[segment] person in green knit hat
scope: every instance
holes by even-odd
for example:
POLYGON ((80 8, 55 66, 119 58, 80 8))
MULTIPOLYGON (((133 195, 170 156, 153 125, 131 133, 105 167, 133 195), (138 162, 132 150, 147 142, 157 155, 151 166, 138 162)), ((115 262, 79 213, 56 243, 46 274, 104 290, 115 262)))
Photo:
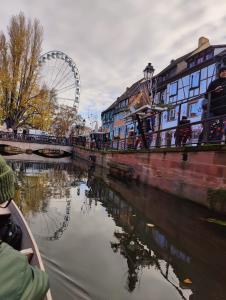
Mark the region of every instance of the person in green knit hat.
MULTIPOLYGON (((32 267, 28 262, 27 257, 1 240, 0 241, 0 300, 43 300, 49 288, 48 275, 44 272, 35 267, 32 267)), ((11 168, 7 164, 3 157, 0 154, 0 220, 10 214, 8 207, 9 203, 13 199, 15 192, 15 176, 11 168)))

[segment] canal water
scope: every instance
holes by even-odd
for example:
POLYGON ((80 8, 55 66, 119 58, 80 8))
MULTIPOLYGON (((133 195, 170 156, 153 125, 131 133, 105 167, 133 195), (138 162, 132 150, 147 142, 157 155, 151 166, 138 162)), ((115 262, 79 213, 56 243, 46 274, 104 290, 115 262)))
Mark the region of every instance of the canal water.
POLYGON ((50 280, 52 295, 54 300, 90 300, 179 300, 183 299, 202 300, 221 300, 226 299, 226 229, 224 221, 220 225, 215 220, 220 218, 207 210, 196 205, 168 195, 160 191, 143 186, 129 183, 123 183, 102 173, 93 166, 84 165, 80 162, 64 162, 52 163, 47 160, 43 162, 32 162, 17 160, 12 161, 8 158, 10 164, 17 174, 18 182, 16 201, 29 224, 39 246, 50 280))

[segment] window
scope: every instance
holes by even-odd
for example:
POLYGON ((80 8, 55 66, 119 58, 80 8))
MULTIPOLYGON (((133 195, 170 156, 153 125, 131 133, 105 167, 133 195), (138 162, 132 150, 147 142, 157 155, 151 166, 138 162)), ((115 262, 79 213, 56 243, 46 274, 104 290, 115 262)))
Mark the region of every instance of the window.
POLYGON ((215 65, 213 64, 209 66, 208 67, 208 77, 213 77, 216 71, 215 65))
POLYGON ((200 84, 200 94, 201 94, 206 92, 206 80, 202 80, 200 84))
POLYGON ((185 96, 184 98, 185 94, 183 88, 182 88, 178 90, 178 100, 181 100, 185 98, 185 96))
POLYGON ((204 60, 203 56, 201 56, 197 58, 196 62, 197 64, 201 64, 204 60))
POLYGON ((206 67, 202 69, 201 72, 201 80, 204 79, 208 78, 207 77, 207 67, 206 67))
POLYGON ((188 114, 187 112, 188 117, 192 117, 190 118, 198 116, 200 104, 199 106, 198 101, 195 101, 197 102, 188 103, 188 114))
POLYGON ((170 110, 169 109, 167 116, 167 120, 170 121, 174 121, 176 117, 176 113, 175 108, 170 110))
POLYGON ((159 103, 160 99, 160 93, 159 92, 155 94, 154 97, 154 103, 157 104, 159 103))
POLYGON ((195 60, 193 59, 194 60, 190 60, 188 63, 188 68, 191 68, 195 66, 195 60))
POLYGON ((205 58, 207 60, 211 59, 213 56, 213 51, 209 52, 207 52, 205 58))
POLYGON ((191 75, 191 87, 189 88, 194 89, 199 87, 200 79, 200 71, 196 72, 191 75))
POLYGON ((166 96, 166 90, 165 90, 161 92, 160 95, 159 103, 162 104, 164 104, 166 96))
POLYGON ((170 97, 177 95, 178 86, 178 82, 174 82, 170 84, 170 97))

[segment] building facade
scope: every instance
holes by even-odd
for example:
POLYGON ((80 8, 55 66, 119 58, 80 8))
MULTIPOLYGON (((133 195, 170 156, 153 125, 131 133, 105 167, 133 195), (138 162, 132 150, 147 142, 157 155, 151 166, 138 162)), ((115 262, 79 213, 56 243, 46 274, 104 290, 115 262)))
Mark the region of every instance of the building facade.
MULTIPOLYGON (((202 113, 202 102, 205 97, 205 94, 210 82, 216 78, 218 71, 221 66, 226 64, 226 45, 210 45, 208 39, 201 37, 198 44, 198 48, 191 52, 175 60, 172 60, 168 66, 153 78, 153 84, 154 104, 160 104, 168 106, 168 109, 161 114, 161 129, 165 129, 177 126, 178 123, 184 115, 192 122, 200 121, 202 113)), ((167 145, 166 139, 170 136, 172 139, 171 143, 174 144, 175 140, 174 135, 175 130, 162 132, 161 137, 161 145, 167 145)), ((192 138, 191 142, 196 143, 202 129, 201 124, 192 126, 192 138)))
MULTIPOLYGON (((102 129, 105 131, 110 133, 110 137, 112 141, 122 140, 126 140, 128 136, 128 132, 133 128, 136 133, 137 127, 137 122, 133 119, 126 116, 128 116, 137 109, 143 106, 149 102, 149 97, 148 92, 146 87, 146 83, 144 79, 140 79, 131 86, 127 88, 125 92, 119 97, 117 99, 112 105, 102 112, 101 116, 102 122, 102 129)), ((121 148, 125 147, 122 143, 121 148)))
MULTIPOLYGON (((210 45, 209 40, 204 37, 200 37, 198 43, 198 47, 192 51, 183 56, 171 61, 169 65, 148 81, 143 78, 136 82, 130 87, 109 107, 101 113, 102 127, 105 131, 110 132, 110 136, 111 140, 124 139, 128 138, 128 131, 133 127, 138 135, 136 119, 127 117, 144 107, 143 113, 147 114, 146 121, 152 123, 150 116, 154 113, 156 122, 155 126, 151 126, 153 130, 161 129, 164 130, 168 129, 170 130, 162 132, 160 136, 155 133, 149 146, 161 145, 174 144, 175 140, 174 136, 175 130, 170 128, 176 127, 183 116, 186 116, 191 123, 201 120, 202 110, 202 104, 207 89, 210 83, 217 77, 218 71, 221 66, 226 66, 226 44, 220 45, 210 45), (162 110, 155 108, 163 106, 162 110), (151 107, 146 109, 145 105, 151 107), (170 136, 171 140, 167 142, 170 136)), ((192 143, 196 143, 202 128, 202 124, 192 126, 192 143)))

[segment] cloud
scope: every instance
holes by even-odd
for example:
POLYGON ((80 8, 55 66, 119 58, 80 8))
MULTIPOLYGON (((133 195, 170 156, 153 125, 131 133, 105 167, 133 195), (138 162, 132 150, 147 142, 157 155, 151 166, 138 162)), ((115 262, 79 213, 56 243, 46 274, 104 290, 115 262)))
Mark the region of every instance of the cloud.
POLYGON ((207 36, 213 44, 221 44, 226 43, 226 35, 224 29, 226 25, 226 0, 215 1, 211 0, 190 1, 184 0, 122 0, 118 1, 102 0, 57 0, 41 1, 19 0, 13 3, 5 2, 1 9, 0 15, 4 31, 11 15, 23 11, 29 17, 37 17, 41 22, 44 28, 45 38, 43 45, 43 52, 55 49, 61 50, 73 58, 79 69, 81 77, 81 90, 80 111, 84 114, 91 110, 99 113, 106 108, 130 85, 141 78, 143 69, 149 61, 152 62, 157 72, 166 66, 170 61, 196 48, 200 36, 207 36))

